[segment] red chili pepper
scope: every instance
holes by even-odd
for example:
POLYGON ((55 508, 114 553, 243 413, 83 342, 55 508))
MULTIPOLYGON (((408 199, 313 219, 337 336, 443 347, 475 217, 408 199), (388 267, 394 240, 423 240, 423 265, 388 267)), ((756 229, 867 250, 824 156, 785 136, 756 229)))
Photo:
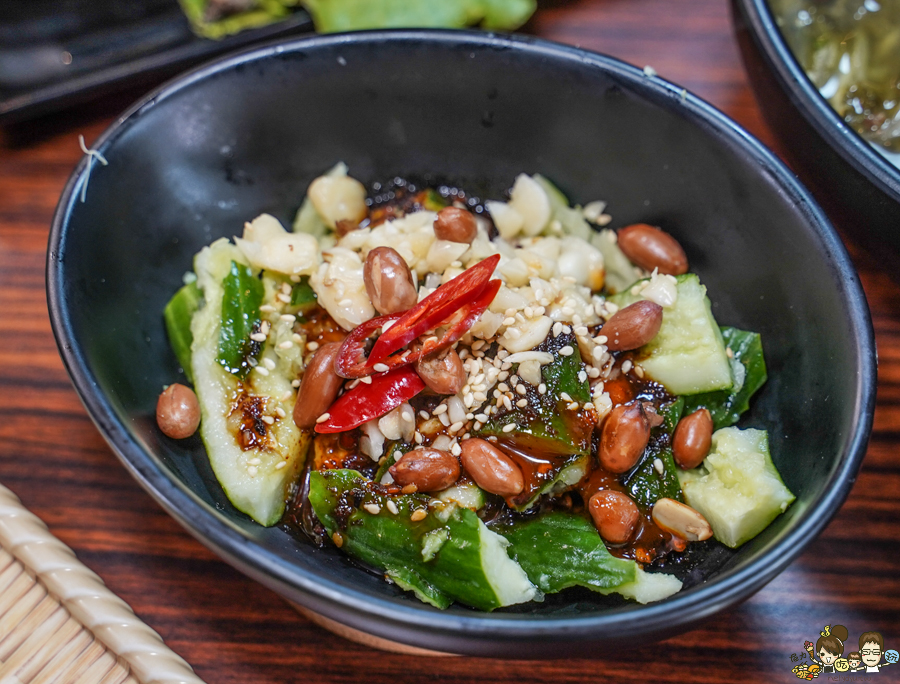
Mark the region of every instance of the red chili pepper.
MULTIPOLYGON (((369 338, 386 323, 397 319, 403 315, 402 312, 377 317, 365 322, 353 329, 345 339, 335 359, 334 369, 337 375, 346 378, 357 378, 372 374, 372 368, 365 352, 365 345, 369 338)), ((388 363, 389 368, 393 365, 388 363)))
POLYGON ((369 356, 369 364, 381 362, 393 353, 411 342, 418 337, 437 327, 446 319, 465 305, 479 297, 500 260, 500 255, 495 253, 438 288, 415 306, 403 314, 390 329, 379 337, 369 356))
POLYGON ((493 280, 488 282, 481 294, 473 301, 465 305, 460 311, 456 321, 450 327, 439 339, 432 341, 432 338, 428 338, 420 349, 414 351, 411 356, 416 356, 406 362, 413 362, 422 356, 430 354, 450 346, 462 337, 478 320, 494 299, 502 284, 502 280, 493 280))
POLYGON ((341 396, 328 410, 328 419, 316 425, 314 430, 318 433, 332 433, 350 430, 374 418, 380 417, 410 399, 425 388, 425 384, 411 367, 405 366, 373 377, 370 384, 361 383, 341 396))

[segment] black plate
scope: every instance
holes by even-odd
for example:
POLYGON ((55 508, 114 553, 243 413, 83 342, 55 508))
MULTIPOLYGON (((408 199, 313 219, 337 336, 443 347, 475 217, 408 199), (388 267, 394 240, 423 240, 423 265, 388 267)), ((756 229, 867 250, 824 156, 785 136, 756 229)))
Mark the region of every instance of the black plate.
POLYGON ((810 81, 781 34, 766 0, 732 0, 732 14, 737 37, 754 92, 768 123, 781 141, 790 162, 837 225, 857 238, 881 260, 895 266, 900 265, 900 169, 890 162, 846 124, 810 81))
POLYGON ((853 483, 871 427, 875 387, 875 357, 871 322, 858 278, 839 239, 810 196, 772 154, 711 106, 618 60, 538 40, 470 32, 400 31, 314 37, 256 50, 195 70, 139 102, 95 143, 110 165, 93 167, 85 203, 78 197, 87 179, 88 161, 82 160, 64 190, 52 227, 47 265, 49 308, 62 357, 91 416, 128 469, 166 509, 202 541, 244 572, 285 596, 346 625, 415 646, 462 653, 511 657, 557 657, 594 652, 597 646, 665 636, 753 594, 791 562, 835 514, 853 483), (264 529, 232 509, 211 473, 199 439, 177 442, 164 438, 153 423, 156 398, 163 385, 178 379, 178 365, 167 343, 161 313, 198 249, 219 237, 239 233, 245 220, 267 211, 289 224, 310 181, 340 159, 364 182, 439 174, 482 197, 501 197, 519 172, 539 172, 556 181, 575 203, 606 198, 616 227, 641 220, 661 225, 680 240, 710 292, 719 322, 762 332, 771 377, 742 424, 769 429, 775 462, 799 500, 762 534, 733 554, 718 545, 687 578, 689 589, 659 604, 640 606, 582 591, 487 614, 456 606, 439 612, 352 564, 334 547, 318 550, 277 528, 264 529))
POLYGON ((184 68, 217 55, 261 41, 313 30, 312 22, 306 11, 299 11, 276 23, 236 34, 219 41, 196 37, 176 0, 4 0, 0 5, 0 124, 20 121, 56 111, 99 95, 135 85, 152 85, 184 68))

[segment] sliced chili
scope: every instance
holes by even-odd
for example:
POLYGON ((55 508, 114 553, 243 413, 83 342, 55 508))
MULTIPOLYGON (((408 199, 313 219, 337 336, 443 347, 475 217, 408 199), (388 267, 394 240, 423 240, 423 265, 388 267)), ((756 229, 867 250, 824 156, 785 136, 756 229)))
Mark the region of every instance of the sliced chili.
POLYGON ((496 254, 485 259, 443 285, 401 316, 391 328, 379 337, 369 356, 369 364, 376 364, 422 335, 436 328, 446 319, 465 305, 473 301, 481 294, 501 257, 496 254))
MULTIPOLYGON (((374 318, 361 324, 352 330, 345 339, 335 359, 334 369, 336 374, 345 378, 357 378, 372 374, 373 371, 366 353, 365 347, 368 340, 387 323, 399 318, 404 314, 400 312, 374 318)), ((403 365, 388 363, 389 368, 393 365, 403 365)))
POLYGON ((371 384, 361 383, 341 396, 328 410, 328 419, 316 425, 314 430, 318 433, 332 433, 350 430, 374 418, 380 417, 407 401, 425 388, 425 384, 412 367, 406 366, 385 373, 373 376, 371 384))

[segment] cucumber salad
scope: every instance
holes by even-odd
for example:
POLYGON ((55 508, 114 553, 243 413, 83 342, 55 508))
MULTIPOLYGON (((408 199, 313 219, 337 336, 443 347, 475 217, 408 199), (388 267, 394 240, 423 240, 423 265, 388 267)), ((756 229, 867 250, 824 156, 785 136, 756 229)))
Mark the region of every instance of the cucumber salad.
POLYGON ((575 586, 648 603, 680 591, 682 582, 665 569, 694 542, 737 547, 758 534, 794 500, 772 462, 766 431, 733 427, 767 377, 760 335, 719 324, 713 317, 707 292, 678 242, 660 228, 640 223, 612 231, 601 201, 574 207, 552 183, 539 175, 516 177, 506 199, 482 201, 450 186, 420 187, 399 178, 368 190, 340 164, 311 183, 291 230, 266 213, 245 224, 241 238, 217 240, 194 256, 193 270, 163 311, 169 338, 189 384, 171 384, 156 404, 159 428, 172 439, 186 438, 199 429, 213 471, 232 505, 263 526, 281 525, 319 545, 332 545, 426 603, 444 609, 454 602, 485 611, 533 600, 575 586))

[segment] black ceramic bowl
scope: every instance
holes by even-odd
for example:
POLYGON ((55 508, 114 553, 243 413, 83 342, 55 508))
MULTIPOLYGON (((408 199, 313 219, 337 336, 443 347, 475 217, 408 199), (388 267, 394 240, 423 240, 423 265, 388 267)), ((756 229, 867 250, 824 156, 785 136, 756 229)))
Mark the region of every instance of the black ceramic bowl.
POLYGON ((64 361, 92 418, 128 469, 157 500, 195 536, 239 569, 283 595, 340 623, 410 645, 451 652, 510 657, 552 657, 591 653, 598 645, 665 636, 751 595, 783 570, 830 520, 846 497, 863 456, 872 418, 875 383, 874 339, 863 293, 845 250, 815 203, 778 160, 722 114, 680 89, 608 57, 528 38, 464 32, 399 31, 316 37, 263 48, 208 65, 166 85, 129 110, 95 142, 110 165, 93 167, 85 203, 80 200, 89 164, 83 159, 64 190, 51 230, 48 263, 48 292, 53 325, 64 361), (485 197, 501 197, 519 172, 542 172, 580 203, 604 197, 618 226, 642 220, 663 226, 681 241, 712 296, 717 321, 762 332, 771 377, 743 424, 769 429, 775 462, 798 500, 761 535, 734 553, 714 543, 697 546, 686 562, 672 569, 685 579, 685 591, 661 603, 644 606, 573 590, 536 603, 485 614, 455 606, 441 613, 359 568, 333 547, 319 550, 277 528, 261 528, 231 507, 213 477, 198 439, 176 442, 163 437, 154 424, 154 406, 162 386, 178 379, 179 368, 166 340, 161 311, 201 246, 241 231, 244 221, 266 211, 289 223, 310 180, 340 159, 366 184, 399 176, 425 178, 439 176, 485 197))
POLYGON ((845 123, 808 78, 783 37, 766 0, 732 0, 732 16, 742 56, 758 101, 769 124, 781 141, 789 161, 834 222, 894 266, 900 264, 900 169, 887 160, 845 123))

